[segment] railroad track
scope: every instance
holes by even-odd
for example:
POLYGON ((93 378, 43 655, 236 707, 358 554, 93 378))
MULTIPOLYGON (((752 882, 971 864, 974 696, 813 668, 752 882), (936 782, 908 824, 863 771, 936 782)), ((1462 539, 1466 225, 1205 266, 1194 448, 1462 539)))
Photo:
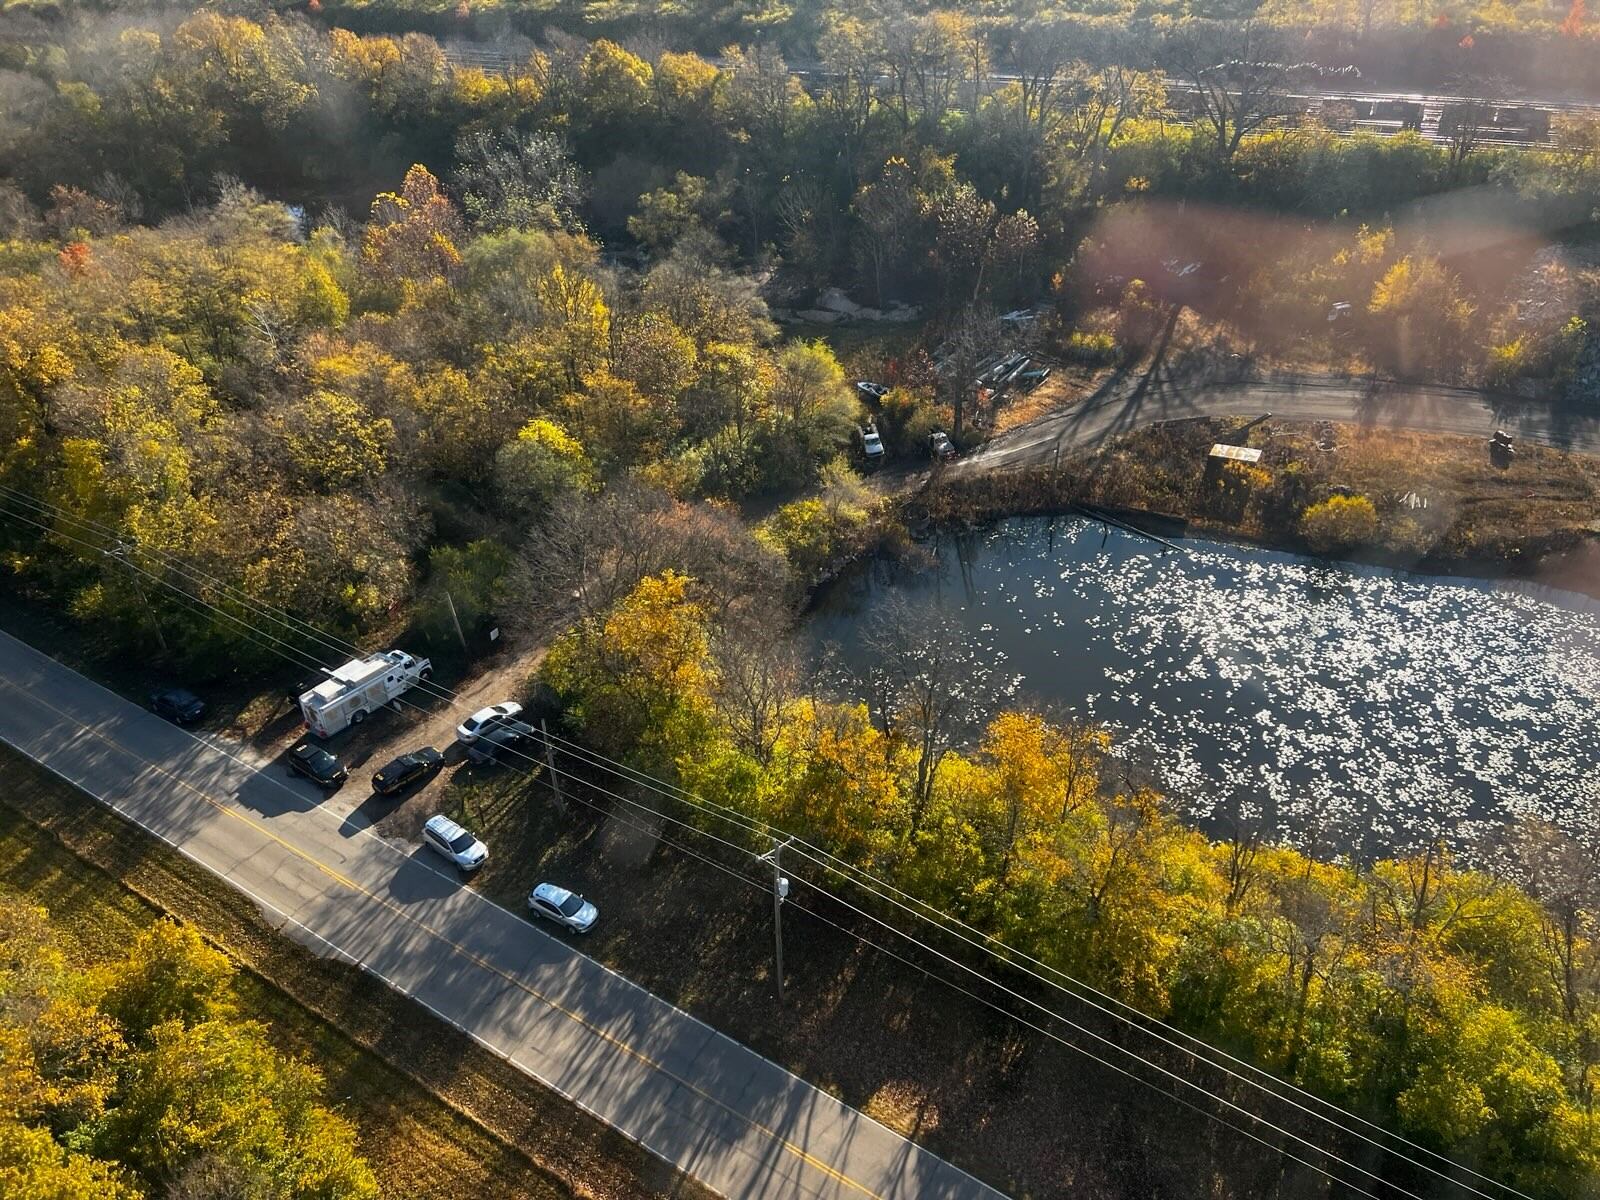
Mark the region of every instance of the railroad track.
MULTIPOLYGON (((1452 110, 1469 105, 1483 107, 1497 115, 1514 116, 1521 123, 1487 124, 1473 141, 1477 146, 1510 148, 1550 146, 1549 125, 1555 116, 1583 116, 1600 118, 1600 102, 1539 99, 1514 100, 1453 94, 1329 89, 1315 92, 1292 92, 1287 98, 1300 110, 1274 122, 1279 127, 1295 124, 1296 120, 1318 116, 1329 102, 1349 106, 1356 114, 1345 133, 1363 132, 1390 135, 1410 129, 1431 142, 1445 144, 1453 139, 1448 121, 1452 110)), ((536 44, 523 39, 506 43, 452 41, 441 44, 445 56, 454 66, 475 68, 489 72, 510 73, 524 68, 536 44)), ((791 64, 791 72, 804 79, 825 78, 828 73, 817 63, 791 64)), ((1168 84, 1168 93, 1180 103, 1195 89, 1174 80, 1168 84)), ((988 77, 992 85, 1016 81, 1016 75, 997 71, 988 77)))

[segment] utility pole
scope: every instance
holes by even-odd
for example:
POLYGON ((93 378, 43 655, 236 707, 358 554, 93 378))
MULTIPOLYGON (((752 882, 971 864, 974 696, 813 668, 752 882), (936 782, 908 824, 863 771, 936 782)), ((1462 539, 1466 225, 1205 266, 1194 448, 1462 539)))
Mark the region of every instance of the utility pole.
POLYGON ((540 729, 544 744, 546 764, 551 786, 554 794, 556 805, 564 811, 566 807, 561 787, 559 776, 556 769, 553 754, 553 747, 548 733, 546 720, 541 718, 540 729))
POLYGON ((781 1006, 784 1001, 783 951, 781 918, 782 904, 789 892, 789 880, 782 875, 780 865, 781 850, 794 839, 788 838, 781 844, 774 839, 772 850, 758 858, 757 862, 770 862, 773 868, 773 906, 774 920, 776 985, 778 1002, 781 1006))
POLYGON ((169 652, 166 640, 138 577, 139 569, 128 557, 128 544, 119 541, 114 548, 103 551, 104 555, 120 562, 129 569, 129 577, 145 611, 156 636, 162 655, 166 656, 169 652))
POLYGON ((464 653, 470 654, 458 617, 452 594, 447 588, 445 594, 453 624, 464 653))

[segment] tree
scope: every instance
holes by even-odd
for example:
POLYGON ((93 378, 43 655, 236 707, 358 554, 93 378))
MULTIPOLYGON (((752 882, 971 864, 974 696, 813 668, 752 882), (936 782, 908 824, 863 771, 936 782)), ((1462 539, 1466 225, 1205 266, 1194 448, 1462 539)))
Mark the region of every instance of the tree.
POLYGON ((458 167, 455 181, 467 215, 477 229, 492 232, 514 229, 580 230, 577 210, 584 197, 585 182, 582 173, 572 161, 564 141, 549 133, 511 131, 495 136, 484 129, 463 136, 457 144, 458 167))
POLYGON ((323 491, 333 491, 373 481, 385 470, 395 431, 391 420, 374 417, 358 400, 326 389, 316 389, 298 401, 291 403, 278 415, 277 424, 289 461, 303 486, 323 491))
POLYGON ((1371 318, 1375 351, 1394 369, 1409 376, 1430 371, 1451 374, 1460 369, 1459 347, 1464 343, 1475 309, 1462 293, 1459 279, 1432 254, 1409 254, 1392 265, 1375 284, 1366 310, 1371 318))
POLYGON ((142 1194, 117 1166, 59 1146, 46 1130, 31 1128, 13 1121, 0 1119, 0 1193, 14 1200, 139 1200, 142 1194))
POLYGON ((876 302, 881 306, 884 301, 885 270, 895 266, 902 252, 915 236, 914 224, 922 209, 922 199, 918 194, 914 172, 906 159, 896 156, 886 161, 877 179, 862 185, 855 195, 853 206, 860 225, 858 240, 862 256, 869 263, 876 302))
POLYGON ((1253 19, 1240 26, 1236 40, 1226 44, 1206 34, 1191 34, 1177 44, 1180 75, 1192 86, 1201 124, 1210 132, 1216 157, 1224 166, 1230 162, 1245 137, 1294 109, 1287 90, 1291 71, 1283 64, 1283 49, 1276 35, 1263 30, 1253 19))
POLYGON ((787 343, 779 353, 768 400, 784 434, 798 454, 811 461, 847 444, 857 412, 857 403, 830 346, 820 341, 787 343))
POLYGON ((1074 159, 1086 167, 1091 181, 1099 177, 1108 149, 1128 122, 1141 119, 1161 111, 1165 107, 1166 91, 1163 76, 1158 72, 1143 72, 1116 63, 1096 73, 1079 63, 1067 78, 1062 135, 1074 159))
POLYGON ((100 1007, 137 1041, 147 1038, 155 1027, 173 1019, 190 1026, 206 1020, 232 1017, 234 1010, 231 990, 233 967, 227 956, 209 946, 193 929, 168 919, 145 928, 124 956, 105 971, 100 983, 102 991, 100 1007))
POLYGON ((130 1061, 121 1100, 96 1141, 99 1148, 133 1167, 146 1180, 171 1179, 205 1154, 216 1152, 251 1175, 253 1168, 276 1182, 276 1193, 292 1200, 337 1197, 341 1200, 375 1200, 379 1190, 370 1168, 356 1154, 354 1128, 316 1101, 323 1082, 315 1069, 279 1056, 272 1048, 266 1028, 258 1024, 208 1020, 192 1026, 169 1020, 151 1029, 150 1044, 130 1061))
POLYGON ((508 510, 524 518, 540 518, 558 503, 595 486, 593 470, 583 446, 560 426, 546 419, 536 419, 523 427, 514 438, 499 450, 495 457, 494 482, 501 504, 508 510))
POLYGON ((932 797, 936 778, 943 757, 987 698, 989 668, 974 657, 960 631, 944 613, 896 600, 884 605, 871 619, 863 636, 863 651, 857 682, 873 719, 886 736, 908 747, 916 764, 908 818, 910 835, 918 833, 932 797))
POLYGON ((695 378, 698 366, 698 352, 694 339, 662 312, 647 311, 615 318, 612 323, 613 342, 611 360, 611 373, 635 384, 643 395, 662 407, 673 407, 695 378))
POLYGON ((587 276, 558 262, 536 283, 536 292, 545 324, 544 336, 565 373, 569 387, 578 388, 586 375, 604 361, 609 351, 610 333, 610 310, 599 287, 587 276))
POLYGON ((511 553, 498 542, 482 538, 463 547, 439 546, 430 551, 428 578, 419 600, 420 618, 438 641, 446 643, 456 636, 457 628, 479 634, 491 624, 505 597, 511 553))
POLYGON ((382 193, 372 201, 371 216, 365 235, 364 254, 368 263, 384 278, 400 281, 420 281, 439 276, 454 276, 462 261, 458 247, 462 232, 458 213, 439 187, 438 181, 424 166, 414 164, 407 173, 400 193, 382 193))
POLYGON ((598 745, 655 767, 669 766, 680 752, 702 739, 712 708, 709 692, 714 682, 706 610, 691 597, 691 578, 671 570, 645 578, 604 618, 588 618, 556 641, 545 660, 541 674, 568 702, 574 720, 598 745))
POLYGON ((709 231, 706 219, 708 212, 712 215, 721 202, 720 190, 713 190, 706 179, 678 171, 671 186, 656 189, 639 196, 638 211, 627 219, 628 233, 648 248, 659 250, 669 247, 681 237, 693 230, 709 231))

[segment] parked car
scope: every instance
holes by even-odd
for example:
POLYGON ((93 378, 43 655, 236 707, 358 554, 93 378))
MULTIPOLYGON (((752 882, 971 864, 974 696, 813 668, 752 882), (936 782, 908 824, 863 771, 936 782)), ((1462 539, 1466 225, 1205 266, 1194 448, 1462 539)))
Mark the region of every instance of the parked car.
POLYGON ((438 814, 429 818, 422 830, 424 843, 447 859, 464 872, 475 872, 487 858, 487 848, 476 836, 446 816, 438 814))
POLYGON ((936 430, 929 435, 930 454, 939 461, 950 461, 957 457, 957 450, 948 435, 943 430, 936 430))
POLYGON ((386 764, 372 776, 373 791, 381 795, 393 795, 416 782, 430 777, 439 770, 443 762, 442 754, 430 746, 403 755, 386 764))
POLYGON ((301 775, 330 790, 337 789, 348 777, 348 769, 340 759, 325 749, 308 742, 300 742, 290 750, 287 759, 290 772, 301 775))
POLYGON ((865 380, 856 380, 855 385, 858 392, 865 398, 871 400, 881 400, 890 390, 887 386, 865 380))
POLYGON ((875 423, 870 422, 863 427, 859 427, 858 432, 863 453, 869 465, 876 465, 882 462, 885 454, 884 446, 880 435, 876 428, 875 423))
POLYGON ((575 893, 551 883, 545 882, 538 884, 528 895, 528 907, 535 915, 575 932, 584 933, 591 929, 598 917, 598 910, 594 905, 575 893))
POLYGON ((465 744, 470 744, 478 740, 485 732, 516 718, 522 711, 522 705, 513 701, 506 701, 478 710, 458 726, 456 732, 458 741, 465 744))
POLYGON ((497 762, 500 752, 508 750, 517 751, 525 755, 528 751, 520 749, 532 738, 534 731, 531 726, 517 719, 508 719, 491 726, 485 727, 474 741, 465 745, 465 751, 470 761, 476 764, 497 762))
POLYGON ((155 714, 181 725, 195 722, 203 716, 206 708, 205 703, 197 696, 184 688, 172 687, 153 691, 149 698, 149 707, 155 714))

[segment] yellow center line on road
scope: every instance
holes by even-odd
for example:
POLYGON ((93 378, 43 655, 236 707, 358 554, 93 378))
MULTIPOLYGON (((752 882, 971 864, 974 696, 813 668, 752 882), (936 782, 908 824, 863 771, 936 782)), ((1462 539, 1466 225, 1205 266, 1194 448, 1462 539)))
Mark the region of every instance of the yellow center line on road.
MULTIPOLYGON (((76 719, 72 714, 3 678, 0 685, 51 711, 81 731, 126 754, 190 792, 222 814, 245 825, 311 865, 341 885, 377 903, 449 947, 475 965, 503 979, 640 1063, 741 1121, 814 1170, 872 1200, 886 1200, 884 1196, 813 1155, 786 1136, 724 1102, 570 1008, 467 948, 386 898, 375 893, 273 832, 256 820, 186 780, 168 768, 76 719)), ((217 750, 197 737, 196 744, 217 750)), ((262 773, 251 767, 253 775, 262 773)))

